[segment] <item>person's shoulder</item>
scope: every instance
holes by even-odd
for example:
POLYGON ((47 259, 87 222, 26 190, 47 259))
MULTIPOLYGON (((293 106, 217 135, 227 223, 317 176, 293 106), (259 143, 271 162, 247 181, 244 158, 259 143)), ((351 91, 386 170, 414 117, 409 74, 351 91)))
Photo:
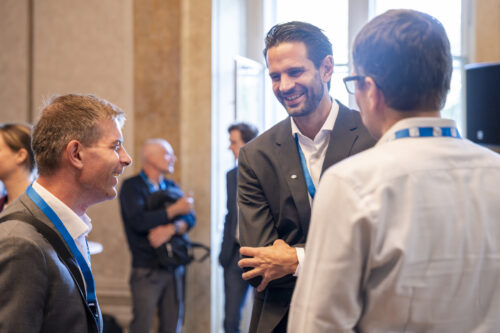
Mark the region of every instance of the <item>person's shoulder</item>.
POLYGON ((26 252, 42 252, 42 249, 47 247, 48 244, 44 237, 31 225, 25 222, 13 219, 14 220, 8 220, 0 223, 0 243, 7 246, 13 251, 18 251, 21 247, 26 252))
POLYGON ((139 174, 136 174, 134 175, 124 179, 123 183, 128 182, 135 182, 139 180, 141 180, 141 178, 139 174))
POLYGON ((335 164, 326 170, 322 176, 321 183, 330 178, 342 179, 353 186, 358 187, 366 187, 366 183, 371 183, 371 179, 383 179, 391 173, 387 171, 391 164, 394 164, 394 155, 384 149, 386 147, 380 146, 374 146, 347 158, 335 164))
POLYGON ((176 187, 178 188, 179 186, 175 181, 169 178, 165 178, 164 180, 167 187, 176 187))
POLYGON ((338 100, 337 99, 335 100, 339 107, 339 114, 341 113, 345 115, 347 115, 355 121, 361 121, 361 118, 360 111, 353 109, 350 108, 342 103, 338 100))
POLYGON ((137 174, 123 180, 122 185, 122 189, 123 187, 134 186, 138 186, 136 185, 144 182, 140 176, 141 175, 137 174))
POLYGON ((461 140, 461 144, 463 145, 464 149, 472 155, 475 157, 469 159, 476 161, 479 164, 490 165, 496 167, 500 166, 500 153, 494 151, 490 148, 477 144, 467 139, 463 139, 465 140, 461 140))
POLYGON ((289 131, 291 136, 291 128, 290 119, 291 118, 287 117, 259 135, 255 138, 241 147, 241 150, 248 152, 256 151, 266 149, 272 146, 277 140, 289 131))
POLYGON ((227 177, 229 177, 235 175, 237 173, 238 167, 236 166, 232 168, 226 172, 227 177))

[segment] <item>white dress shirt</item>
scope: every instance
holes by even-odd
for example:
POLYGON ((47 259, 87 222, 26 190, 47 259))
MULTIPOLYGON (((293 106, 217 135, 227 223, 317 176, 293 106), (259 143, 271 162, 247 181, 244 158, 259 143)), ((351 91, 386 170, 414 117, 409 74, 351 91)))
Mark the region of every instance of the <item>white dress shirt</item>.
MULTIPOLYGON (((303 152, 307 167, 312 179, 315 188, 319 187, 318 186, 324 161, 330 138, 331 133, 339 111, 339 106, 337 102, 332 99, 332 105, 328 116, 320 130, 312 141, 309 137, 303 135, 295 123, 292 116, 291 121, 292 134, 295 140, 295 134, 298 135, 299 144, 303 152)), ((304 248, 296 248, 299 264, 293 276, 298 276, 304 260, 304 248)), ((309 200, 312 207, 312 199, 309 193, 309 200)))
POLYGON ((33 188, 47 204, 54 211, 68 231, 70 235, 74 240, 78 248, 90 267, 90 259, 86 239, 86 237, 91 230, 92 226, 90 218, 85 214, 80 217, 70 208, 36 181, 32 185, 33 188))
POLYGON ((288 326, 290 332, 500 332, 500 155, 463 139, 447 137, 415 137, 395 139, 395 132, 405 128, 455 126, 454 121, 438 118, 410 118, 398 122, 381 138, 375 147, 336 164, 324 174, 315 199, 306 248, 306 258, 294 292, 288 326))

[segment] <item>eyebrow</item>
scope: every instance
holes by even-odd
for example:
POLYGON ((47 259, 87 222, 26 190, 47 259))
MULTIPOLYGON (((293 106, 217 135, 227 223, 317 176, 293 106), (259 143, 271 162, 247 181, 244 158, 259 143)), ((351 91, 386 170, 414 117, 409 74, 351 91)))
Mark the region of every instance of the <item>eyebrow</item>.
MULTIPOLYGON (((305 70, 305 66, 295 66, 293 67, 288 68, 283 72, 287 72, 299 70, 305 70)), ((269 76, 274 75, 278 75, 281 73, 277 72, 269 72, 269 76)))

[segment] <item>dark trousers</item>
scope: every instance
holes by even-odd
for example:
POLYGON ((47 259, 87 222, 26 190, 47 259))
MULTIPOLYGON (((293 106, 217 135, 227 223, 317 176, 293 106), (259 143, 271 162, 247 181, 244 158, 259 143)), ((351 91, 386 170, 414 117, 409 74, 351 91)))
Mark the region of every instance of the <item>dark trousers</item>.
POLYGON ((145 333, 151 330, 156 309, 158 309, 159 329, 159 333, 175 333, 180 331, 182 325, 183 309, 183 280, 184 268, 180 267, 175 271, 171 271, 164 269, 133 268, 130 279, 133 307, 133 319, 130 326, 130 333, 145 333))
POLYGON ((242 270, 237 264, 239 258, 238 254, 234 256, 230 265, 224 268, 225 309, 224 327, 225 333, 233 333, 240 332, 240 325, 242 308, 243 308, 247 293, 250 287, 249 283, 241 278, 242 270))

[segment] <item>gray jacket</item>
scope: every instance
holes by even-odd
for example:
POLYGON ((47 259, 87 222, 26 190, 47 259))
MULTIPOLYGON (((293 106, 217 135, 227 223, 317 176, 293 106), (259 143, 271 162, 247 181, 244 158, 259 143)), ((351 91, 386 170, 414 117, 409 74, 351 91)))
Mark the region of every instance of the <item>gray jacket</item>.
MULTIPOLYGON (((13 220, 0 223, 0 332, 80 332, 85 333, 95 331, 88 323, 88 315, 82 295, 86 295, 74 281, 69 271, 48 241, 32 226, 27 223, 13 220)), ((0 217, 15 212, 24 212, 37 218, 56 230, 50 221, 38 207, 26 194, 22 195, 3 211, 0 217)), ((101 326, 98 331, 103 331, 101 326)))

